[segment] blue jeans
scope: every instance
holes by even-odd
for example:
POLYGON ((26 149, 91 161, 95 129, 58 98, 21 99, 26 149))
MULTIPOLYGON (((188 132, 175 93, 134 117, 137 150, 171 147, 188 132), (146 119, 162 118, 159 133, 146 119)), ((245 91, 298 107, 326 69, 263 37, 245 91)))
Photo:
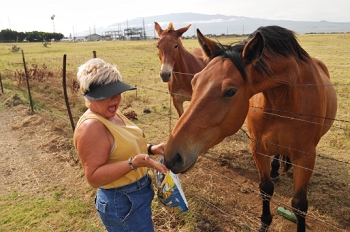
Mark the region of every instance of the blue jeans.
POLYGON ((154 191, 150 175, 146 175, 137 181, 125 186, 111 189, 105 189, 99 188, 95 200, 95 206, 102 221, 108 232, 149 232, 154 232, 154 230, 152 218, 151 205, 154 195, 154 191))

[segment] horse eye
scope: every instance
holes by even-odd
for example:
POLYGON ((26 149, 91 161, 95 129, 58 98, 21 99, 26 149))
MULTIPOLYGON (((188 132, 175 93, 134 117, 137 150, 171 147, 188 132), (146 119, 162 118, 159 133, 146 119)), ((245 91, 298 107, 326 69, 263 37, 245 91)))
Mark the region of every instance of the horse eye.
POLYGON ((228 89, 228 90, 224 92, 223 97, 233 97, 235 94, 237 90, 233 88, 232 88, 228 89))
POLYGON ((174 47, 174 49, 177 49, 178 47, 177 43, 174 47))

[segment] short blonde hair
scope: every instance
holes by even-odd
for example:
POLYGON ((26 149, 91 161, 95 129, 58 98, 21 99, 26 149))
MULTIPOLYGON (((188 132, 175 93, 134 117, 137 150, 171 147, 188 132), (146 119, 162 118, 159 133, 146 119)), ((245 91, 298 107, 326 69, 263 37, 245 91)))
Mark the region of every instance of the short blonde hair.
POLYGON ((90 86, 96 84, 106 84, 118 81, 122 81, 122 77, 119 71, 114 64, 108 63, 103 60, 99 58, 94 58, 89 60, 80 66, 78 67, 77 78, 80 88, 83 93, 90 91, 90 86))

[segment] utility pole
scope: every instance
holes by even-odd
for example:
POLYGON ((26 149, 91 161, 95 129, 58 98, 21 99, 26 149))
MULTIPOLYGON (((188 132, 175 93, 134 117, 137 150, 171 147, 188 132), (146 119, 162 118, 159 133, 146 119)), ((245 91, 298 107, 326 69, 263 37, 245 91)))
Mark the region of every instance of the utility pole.
POLYGON ((53 26, 53 33, 55 33, 55 26, 54 21, 55 15, 52 15, 51 18, 53 26))
POLYGON ((145 27, 145 23, 143 18, 143 39, 146 40, 146 36, 145 27))
POLYGON ((9 15, 8 16, 9 28, 11 31, 11 26, 10 22, 9 15))

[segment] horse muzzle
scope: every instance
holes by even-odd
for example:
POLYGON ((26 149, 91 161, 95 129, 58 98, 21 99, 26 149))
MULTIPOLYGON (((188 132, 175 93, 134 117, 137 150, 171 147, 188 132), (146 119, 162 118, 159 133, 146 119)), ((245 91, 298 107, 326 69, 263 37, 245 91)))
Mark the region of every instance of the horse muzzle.
POLYGON ((194 160, 192 159, 187 159, 180 153, 175 153, 170 159, 166 159, 169 157, 166 155, 164 157, 164 163, 168 169, 169 169, 174 173, 176 174, 181 173, 185 173, 192 169, 196 162, 197 158, 197 156, 194 160))
POLYGON ((160 74, 159 74, 163 82, 169 82, 172 74, 171 72, 164 71, 160 71, 160 74))

